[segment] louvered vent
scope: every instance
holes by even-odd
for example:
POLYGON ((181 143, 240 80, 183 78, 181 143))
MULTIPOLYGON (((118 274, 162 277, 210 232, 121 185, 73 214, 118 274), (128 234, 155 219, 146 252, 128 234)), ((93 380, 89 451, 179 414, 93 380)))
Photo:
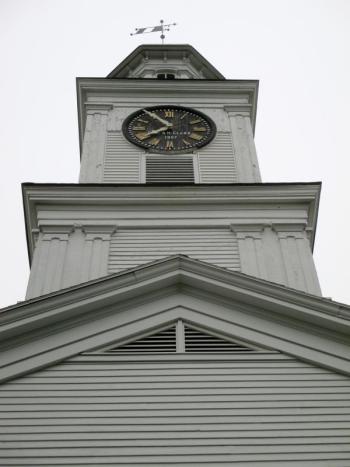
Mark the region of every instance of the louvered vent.
POLYGON ((146 156, 146 183, 167 183, 171 182, 188 183, 194 183, 194 177, 193 160, 192 156, 187 157, 179 156, 146 156))
POLYGON ((214 336, 192 328, 185 325, 185 352, 194 353, 224 353, 245 352, 249 352, 253 350, 249 347, 214 336))
POLYGON ((120 354, 171 353, 179 352, 194 353, 223 353, 250 352, 256 350, 242 344, 209 334, 201 330, 195 329, 186 325, 180 320, 175 324, 154 334, 145 336, 106 351, 107 353, 120 354))
POLYGON ((140 183, 140 161, 143 151, 139 150, 136 146, 128 142, 123 136, 122 132, 118 131, 108 131, 105 148, 104 173, 103 182, 112 183, 118 183, 122 184, 127 183, 140 183))
POLYGON ((113 349, 108 350, 109 353, 125 353, 129 354, 136 353, 171 353, 176 352, 176 326, 174 325, 155 334, 146 336, 145 337, 132 342, 127 343, 113 349))
POLYGON ((218 132, 213 141, 198 152, 200 179, 202 183, 230 183, 238 181, 238 177, 235 162, 235 156, 232 144, 232 137, 231 133, 218 132))

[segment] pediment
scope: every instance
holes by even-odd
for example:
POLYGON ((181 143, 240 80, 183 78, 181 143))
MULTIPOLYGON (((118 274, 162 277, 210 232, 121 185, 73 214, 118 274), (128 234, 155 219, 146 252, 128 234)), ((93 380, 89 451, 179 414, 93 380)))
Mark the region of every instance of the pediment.
POLYGON ((176 78, 185 79, 211 79, 222 80, 226 78, 217 70, 195 49, 191 46, 186 44, 175 45, 177 44, 157 45, 142 45, 138 47, 115 68, 106 78, 156 78, 158 73, 170 73, 174 74, 176 78))
POLYGON ((1 328, 0 335, 1 364, 0 376, 3 381, 85 353, 97 353, 104 349, 117 347, 172 326, 180 320, 189 327, 257 351, 284 354, 350 375, 350 315, 348 307, 239 273, 230 271, 179 255, 153 263, 22 303, 4 310, 0 315, 1 328))

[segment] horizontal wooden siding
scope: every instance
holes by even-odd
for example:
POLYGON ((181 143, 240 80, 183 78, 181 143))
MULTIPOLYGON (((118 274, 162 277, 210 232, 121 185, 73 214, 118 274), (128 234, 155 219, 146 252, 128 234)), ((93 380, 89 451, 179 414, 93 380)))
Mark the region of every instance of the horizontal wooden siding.
POLYGON ((112 237, 110 246, 109 263, 109 273, 113 273, 143 264, 175 254, 183 254, 193 258, 208 262, 232 270, 240 270, 240 264, 237 240, 233 233, 228 229, 182 229, 178 228, 168 229, 119 229, 112 237))
POLYGON ((218 132, 214 140, 208 145, 198 151, 199 162, 200 182, 203 183, 228 183, 237 182, 238 179, 233 150, 232 139, 231 133, 218 132))
POLYGON ((350 378, 299 362, 291 358, 260 353, 256 360, 252 354, 236 358, 222 360, 218 357, 202 361, 196 359, 160 361, 154 359, 130 360, 116 356, 83 356, 3 385, 0 390, 1 434, 0 466, 29 466, 79 465, 100 467, 113 465, 134 467, 139 466, 222 466, 227 465, 262 466, 293 466, 344 467, 350 465, 350 378))
POLYGON ((140 183, 140 173, 141 155, 144 151, 139 150, 136 146, 127 141, 119 130, 118 132, 108 132, 107 135, 105 150, 104 173, 103 181, 106 183, 140 183))

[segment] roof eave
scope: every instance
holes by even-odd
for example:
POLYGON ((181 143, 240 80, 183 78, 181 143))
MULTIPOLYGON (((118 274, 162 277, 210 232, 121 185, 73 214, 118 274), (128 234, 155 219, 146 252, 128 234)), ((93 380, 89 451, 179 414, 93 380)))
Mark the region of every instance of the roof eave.
POLYGON ((350 356, 348 343, 350 335, 350 307, 237 272, 231 271, 180 255, 176 255, 158 261, 25 302, 3 309, 0 315, 0 340, 3 351, 3 362, 0 379, 7 380, 89 350, 92 336, 96 334, 96 320, 103 320, 109 315, 118 320, 119 313, 146 302, 164 298, 177 291, 199 297, 206 303, 212 301, 234 311, 234 304, 247 313, 267 322, 267 329, 271 329, 271 324, 287 326, 285 337, 276 335, 273 339, 282 339, 277 346, 278 350, 343 373, 350 374, 350 356), (85 341, 81 333, 72 332, 76 326, 83 326, 84 330, 88 322, 92 323, 85 341), (57 336, 67 332, 65 346, 57 336), (309 352, 306 358, 303 353, 306 346, 309 352), (295 339, 288 329, 294 329, 295 339), (49 334, 53 339, 47 340, 49 334))

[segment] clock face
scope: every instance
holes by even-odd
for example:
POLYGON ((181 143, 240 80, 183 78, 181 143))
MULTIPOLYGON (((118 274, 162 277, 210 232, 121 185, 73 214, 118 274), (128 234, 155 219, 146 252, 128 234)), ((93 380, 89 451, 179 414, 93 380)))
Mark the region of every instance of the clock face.
POLYGON ((125 121, 123 125, 123 133, 128 140, 150 152, 168 154, 192 152, 194 149, 199 148, 209 143, 214 137, 216 133, 216 128, 214 123, 210 118, 199 112, 189 108, 174 106, 154 106, 139 110, 129 116, 125 121))

